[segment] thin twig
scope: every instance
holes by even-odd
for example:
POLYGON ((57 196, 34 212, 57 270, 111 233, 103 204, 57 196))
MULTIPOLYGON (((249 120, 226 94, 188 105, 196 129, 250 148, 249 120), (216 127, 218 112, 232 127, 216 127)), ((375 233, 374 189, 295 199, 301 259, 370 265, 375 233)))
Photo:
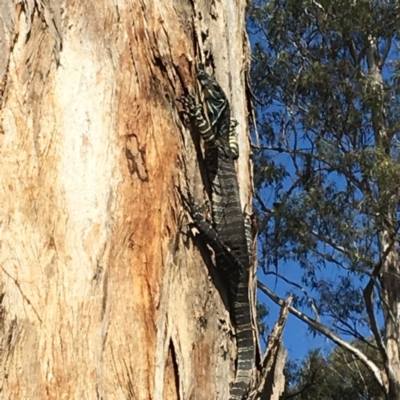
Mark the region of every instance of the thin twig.
POLYGON ((295 287, 301 291, 302 291, 306 298, 307 298, 308 302, 314 313, 317 321, 320 322, 320 320, 318 312, 314 301, 309 295, 307 291, 299 284, 289 279, 282 275, 277 272, 271 271, 265 273, 265 275, 274 275, 289 284, 295 287))

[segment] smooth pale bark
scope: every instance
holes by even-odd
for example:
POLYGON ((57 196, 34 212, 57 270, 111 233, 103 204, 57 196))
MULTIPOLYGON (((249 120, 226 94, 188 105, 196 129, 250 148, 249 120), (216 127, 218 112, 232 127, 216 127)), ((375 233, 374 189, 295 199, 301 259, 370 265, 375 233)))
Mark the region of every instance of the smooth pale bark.
MULTIPOLYGON (((382 372, 384 379, 384 386, 388 400, 396 400, 400 398, 400 283, 399 279, 400 273, 400 266, 398 252, 398 242, 395 238, 399 228, 396 213, 398 201, 398 192, 392 193, 394 188, 388 188, 387 183, 378 181, 379 189, 379 198, 382 208, 376 216, 377 221, 381 223, 382 228, 378 236, 380 252, 380 260, 373 274, 371 283, 380 283, 378 288, 382 301, 384 316, 384 340, 380 335, 374 314, 372 301, 367 305, 371 326, 384 363, 384 368, 382 372)), ((369 36, 369 45, 366 50, 369 74, 368 78, 371 90, 374 96, 375 103, 371 110, 371 116, 377 149, 389 156, 392 137, 387 131, 387 127, 382 70, 382 62, 379 58, 379 53, 376 38, 369 36)), ((384 169, 385 165, 378 164, 377 168, 384 169)))
POLYGON ((246 108, 244 70, 248 61, 244 14, 245 1, 222 0, 207 8, 208 2, 192 3, 161 1, 34 1, 0 0, 0 88, 0 260, 1 322, 0 351, 1 357, 0 390, 4 399, 228 399, 235 350, 228 313, 217 287, 224 286, 205 265, 203 258, 187 232, 187 220, 175 186, 186 187, 202 196, 203 188, 196 149, 191 136, 180 121, 175 99, 187 90, 194 94, 196 57, 194 25, 204 40, 200 47, 214 60, 216 75, 231 99, 235 118, 239 121, 241 153, 238 165, 243 205, 251 204, 251 171, 246 108))

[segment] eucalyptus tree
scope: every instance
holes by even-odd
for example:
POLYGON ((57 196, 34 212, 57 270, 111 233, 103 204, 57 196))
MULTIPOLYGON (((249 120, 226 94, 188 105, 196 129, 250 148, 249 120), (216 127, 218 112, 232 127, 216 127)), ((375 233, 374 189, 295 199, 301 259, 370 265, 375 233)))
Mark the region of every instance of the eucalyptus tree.
MULTIPOLYGON (((302 289, 291 311, 315 329, 322 332, 361 360, 373 375, 388 399, 400 399, 400 338, 399 217, 400 162, 398 129, 400 124, 399 89, 399 54, 400 6, 397 1, 345 0, 287 0, 255 1, 250 10, 249 28, 255 40, 252 78, 258 123, 257 144, 255 148, 257 200, 260 222, 261 264, 266 272, 278 271, 277 276, 289 282, 289 276, 283 272, 302 267, 302 279, 295 284, 302 289), (350 343, 349 336, 367 342, 379 352, 382 362, 380 366, 364 352, 350 343), (374 340, 370 343, 364 338, 372 333, 374 340), (312 309, 314 316, 307 314, 312 309)), ((282 301, 265 286, 265 291, 277 302, 282 301)))
POLYGON ((13 400, 50 399, 206 399, 229 396, 229 384, 233 377, 236 343, 230 332, 229 313, 207 263, 211 264, 190 238, 189 217, 177 188, 203 195, 198 137, 193 137, 181 120, 176 97, 189 93, 196 95, 196 63, 205 60, 208 72, 213 72, 235 107, 235 117, 240 124, 240 177, 242 198, 252 199, 245 117, 246 106, 245 85, 240 73, 246 65, 245 18, 245 0, 211 2, 202 0, 193 3, 156 0, 77 1, 55 0, 0 0, 0 398, 13 400), (227 71, 235 82, 234 96, 229 88, 227 71))
MULTIPOLYGON (((326 355, 320 350, 311 350, 302 362, 291 361, 287 363, 285 370, 286 380, 286 388, 281 400, 312 400, 316 399, 321 400, 384 400, 384 392, 378 383, 373 378, 372 374, 364 364, 341 347, 339 345, 326 355)), ((366 343, 355 340, 351 344, 363 351, 375 362, 381 366, 381 360, 378 352, 366 343)))

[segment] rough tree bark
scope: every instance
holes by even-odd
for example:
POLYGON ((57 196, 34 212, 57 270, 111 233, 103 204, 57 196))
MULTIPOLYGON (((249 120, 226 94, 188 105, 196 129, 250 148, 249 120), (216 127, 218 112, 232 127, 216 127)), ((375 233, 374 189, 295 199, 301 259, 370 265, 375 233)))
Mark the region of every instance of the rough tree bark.
POLYGON ((218 289, 218 278, 212 279, 199 250, 186 232, 185 215, 178 199, 176 186, 188 185, 202 195, 203 190, 196 145, 179 119, 175 99, 187 90, 195 93, 194 66, 200 55, 195 48, 200 47, 215 67, 216 76, 231 100, 234 115, 240 124, 240 158, 238 164, 242 204, 251 204, 251 171, 249 142, 247 132, 244 72, 246 68, 248 45, 245 34, 245 0, 195 3, 188 1, 125 0, 74 1, 0 0, 0 75, 1 156, 0 161, 0 286, 1 292, 0 391, 5 399, 228 399, 235 347, 229 326, 229 316, 218 289))

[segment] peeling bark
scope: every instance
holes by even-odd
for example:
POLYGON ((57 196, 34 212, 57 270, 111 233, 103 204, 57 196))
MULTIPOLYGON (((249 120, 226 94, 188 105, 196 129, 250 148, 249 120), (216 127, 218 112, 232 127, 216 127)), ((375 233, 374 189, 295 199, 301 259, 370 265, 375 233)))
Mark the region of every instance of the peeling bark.
POLYGON ((260 366, 256 381, 253 385, 254 389, 250 395, 248 400, 278 400, 283 393, 285 388, 285 377, 283 371, 286 362, 287 352, 283 347, 283 330, 286 323, 289 312, 290 305, 292 300, 292 295, 286 301, 282 302, 282 305, 279 317, 269 336, 267 348, 263 357, 260 363, 260 366))
POLYGON ((0 392, 7 399, 192 399, 228 398, 235 350, 228 313, 223 300, 223 282, 205 263, 200 251, 187 232, 186 220, 176 193, 176 186, 189 185, 199 193, 203 191, 198 155, 198 138, 192 138, 183 127, 174 100, 185 91, 195 91, 194 65, 200 57, 196 49, 200 46, 205 52, 204 61, 211 61, 219 80, 231 99, 234 115, 240 124, 240 158, 238 167, 243 205, 251 204, 251 175, 244 78, 246 39, 244 32, 244 1, 205 3, 116 0, 112 2, 0 0, 0 52, 6 56, 0 60, 0 247, 0 327, 0 392), (193 29, 193 20, 205 36, 199 43, 193 29))

